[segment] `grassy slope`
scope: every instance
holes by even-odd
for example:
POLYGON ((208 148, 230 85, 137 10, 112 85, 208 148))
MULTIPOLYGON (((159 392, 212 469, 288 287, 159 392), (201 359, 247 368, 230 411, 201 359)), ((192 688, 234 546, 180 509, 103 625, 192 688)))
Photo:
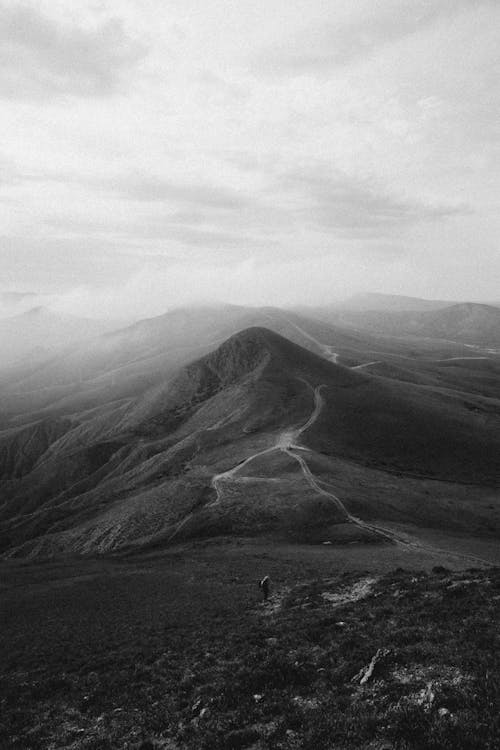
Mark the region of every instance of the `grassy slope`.
MULTIPOLYGON (((500 449, 499 402, 429 389, 377 378, 333 364, 267 330, 255 328, 233 336, 215 352, 188 366, 178 377, 148 391, 142 398, 90 413, 62 437, 34 471, 6 491, 4 549, 48 533, 65 533, 63 539, 46 538, 36 554, 65 550, 107 549, 146 538, 169 538, 173 524, 215 498, 210 479, 257 450, 274 444, 280 429, 303 423, 312 410, 312 392, 300 378, 312 385, 324 384, 325 407, 316 424, 302 436, 305 444, 328 457, 353 459, 361 466, 475 484, 494 484, 498 479, 500 449), (79 526, 76 536, 70 529, 79 526)), ((321 511, 321 521, 335 522, 333 511, 327 518, 296 473, 275 474, 283 479, 281 486, 247 484, 221 512, 202 513, 183 529, 183 534, 251 533, 264 527, 285 532, 321 511)), ((401 503, 403 519, 421 518, 417 491, 414 503, 401 503)), ((383 498, 377 509, 387 508, 392 500, 379 482, 383 498)), ((425 522, 432 525, 432 507, 427 504, 425 522)), ((265 459, 274 465, 276 454, 268 454, 265 459)))
POLYGON ((180 553, 119 561, 106 560, 42 565, 3 565, 3 631, 0 678, 0 747, 37 750, 59 747, 107 750, 129 747, 210 750, 251 747, 255 750, 286 748, 356 750, 386 747, 401 750, 494 750, 500 743, 500 664, 499 660, 500 570, 453 572, 438 568, 431 573, 432 560, 386 547, 376 552, 356 547, 348 553, 330 549, 199 544, 180 553), (364 687, 352 680, 381 647, 391 651, 381 670, 364 687), (274 595, 269 605, 260 604, 256 580, 265 573, 271 574, 274 595), (364 579, 367 597, 335 606, 322 595, 337 596, 355 592, 364 579), (389 571, 399 562, 422 572, 389 571), (379 579, 366 586, 366 577, 379 579))
POLYGON ((397 380, 444 389, 454 390, 464 393, 475 394, 498 399, 500 395, 500 357, 493 356, 488 359, 448 359, 400 361, 379 361, 369 367, 370 374, 397 380))
POLYGON ((353 326, 372 332, 385 335, 425 337, 474 344, 497 346, 500 341, 499 334, 500 311, 497 307, 474 303, 460 303, 436 310, 418 311, 392 311, 370 310, 362 312, 339 312, 330 314, 330 321, 353 326))

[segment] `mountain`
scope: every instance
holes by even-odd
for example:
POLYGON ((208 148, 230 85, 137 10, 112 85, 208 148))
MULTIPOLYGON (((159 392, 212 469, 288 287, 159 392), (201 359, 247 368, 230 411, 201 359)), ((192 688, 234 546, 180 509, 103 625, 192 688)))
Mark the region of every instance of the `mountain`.
POLYGON ((350 365, 359 365, 375 359, 408 360, 408 356, 449 357, 467 354, 467 349, 457 344, 424 342, 409 347, 407 342, 362 331, 276 308, 252 308, 230 305, 175 310, 84 341, 42 360, 15 365, 0 372, 0 426, 8 427, 49 416, 61 416, 97 407, 108 402, 139 395, 145 389, 163 381, 188 362, 213 350, 232 334, 252 326, 263 326, 328 359, 350 365))
POLYGON ((500 308, 493 306, 474 303, 461 303, 436 310, 417 312, 380 312, 376 311, 341 313, 330 317, 338 324, 348 325, 371 332, 387 336, 410 336, 446 340, 481 347, 500 347, 500 308))
POLYGON ((52 417, 0 433, 1 547, 6 555, 41 556, 72 552, 86 553, 167 544, 182 538, 225 534, 250 536, 269 535, 302 540, 347 534, 356 538, 384 538, 381 528, 359 519, 388 517, 439 524, 449 515, 450 494, 458 512, 447 523, 484 529, 492 516, 484 506, 500 479, 500 401, 371 376, 366 372, 338 365, 265 328, 251 327, 232 336, 213 351, 136 395, 120 399, 65 417, 52 417), (342 488, 346 504, 336 497, 337 488, 342 488))
POLYGON ((392 295, 377 293, 362 293, 353 296, 338 306, 344 310, 357 311, 375 311, 398 312, 406 311, 413 312, 437 310, 449 306, 454 303, 448 301, 438 300, 430 300, 421 298, 399 295, 392 295))
POLYGON ((0 319, 10 317, 21 314, 45 302, 49 299, 49 295, 42 295, 32 292, 22 292, 0 291, 0 319))
POLYGON ((52 311, 44 307, 35 307, 25 312, 0 320, 0 349, 2 353, 1 365, 2 369, 24 360, 28 363, 33 363, 41 361, 61 350, 73 345, 77 342, 89 339, 112 328, 114 324, 96 320, 77 317, 52 311))
POLYGON ((409 321, 408 328, 414 327, 418 334, 436 338, 445 338, 470 344, 489 346, 489 345, 500 346, 500 308, 494 306, 472 303, 463 303, 429 313, 423 313, 416 321, 409 321))

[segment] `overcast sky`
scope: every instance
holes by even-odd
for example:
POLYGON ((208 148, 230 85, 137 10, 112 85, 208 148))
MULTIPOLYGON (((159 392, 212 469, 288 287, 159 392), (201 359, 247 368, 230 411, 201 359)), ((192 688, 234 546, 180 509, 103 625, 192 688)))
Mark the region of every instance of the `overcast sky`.
POLYGON ((500 296, 499 205, 499 98, 500 2, 494 0, 25 0, 0 0, 0 256, 2 289, 63 293, 71 309, 116 312, 129 305, 132 312, 154 313, 179 302, 220 298, 231 302, 279 304, 327 301, 362 290, 454 299, 498 300, 500 296))

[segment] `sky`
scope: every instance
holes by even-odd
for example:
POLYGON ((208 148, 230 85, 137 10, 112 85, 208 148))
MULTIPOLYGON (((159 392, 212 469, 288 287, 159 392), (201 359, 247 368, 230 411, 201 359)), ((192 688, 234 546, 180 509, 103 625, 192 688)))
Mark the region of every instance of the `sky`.
POLYGON ((0 0, 0 237, 1 289, 56 295, 62 309, 94 315, 155 314, 179 304, 217 300, 246 304, 326 304, 354 293, 371 291, 455 300, 498 301, 500 296, 499 205, 500 2, 493 0, 101 0, 0 0))

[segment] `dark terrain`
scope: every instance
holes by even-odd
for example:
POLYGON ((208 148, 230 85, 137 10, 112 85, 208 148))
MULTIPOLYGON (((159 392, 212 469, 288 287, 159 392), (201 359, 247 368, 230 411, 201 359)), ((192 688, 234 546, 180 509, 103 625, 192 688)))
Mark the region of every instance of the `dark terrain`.
POLYGON ((500 371, 495 308, 402 298, 376 299, 377 310, 362 308, 372 297, 342 311, 289 311, 229 306, 175 311, 85 340, 56 341, 54 350, 0 368, 0 596, 2 640, 0 658, 0 747, 22 750, 200 749, 335 748, 342 750, 496 750, 500 745, 500 664, 497 657, 500 605, 500 371), (262 605, 257 582, 264 574, 272 577, 272 599, 262 605))
POLYGON ((432 570, 432 559, 387 548, 378 554, 358 544, 342 553, 332 549, 278 547, 221 540, 214 544, 185 547, 174 552, 131 559, 94 560, 39 564, 3 563, 0 746, 21 750, 142 748, 189 749, 277 748, 447 750, 495 750, 500 742, 500 669, 499 654, 500 569, 457 570, 461 562, 448 558, 432 570), (266 572, 274 582, 270 602, 262 604, 256 582, 266 572), (372 678, 361 684, 362 672, 381 649, 372 678))

